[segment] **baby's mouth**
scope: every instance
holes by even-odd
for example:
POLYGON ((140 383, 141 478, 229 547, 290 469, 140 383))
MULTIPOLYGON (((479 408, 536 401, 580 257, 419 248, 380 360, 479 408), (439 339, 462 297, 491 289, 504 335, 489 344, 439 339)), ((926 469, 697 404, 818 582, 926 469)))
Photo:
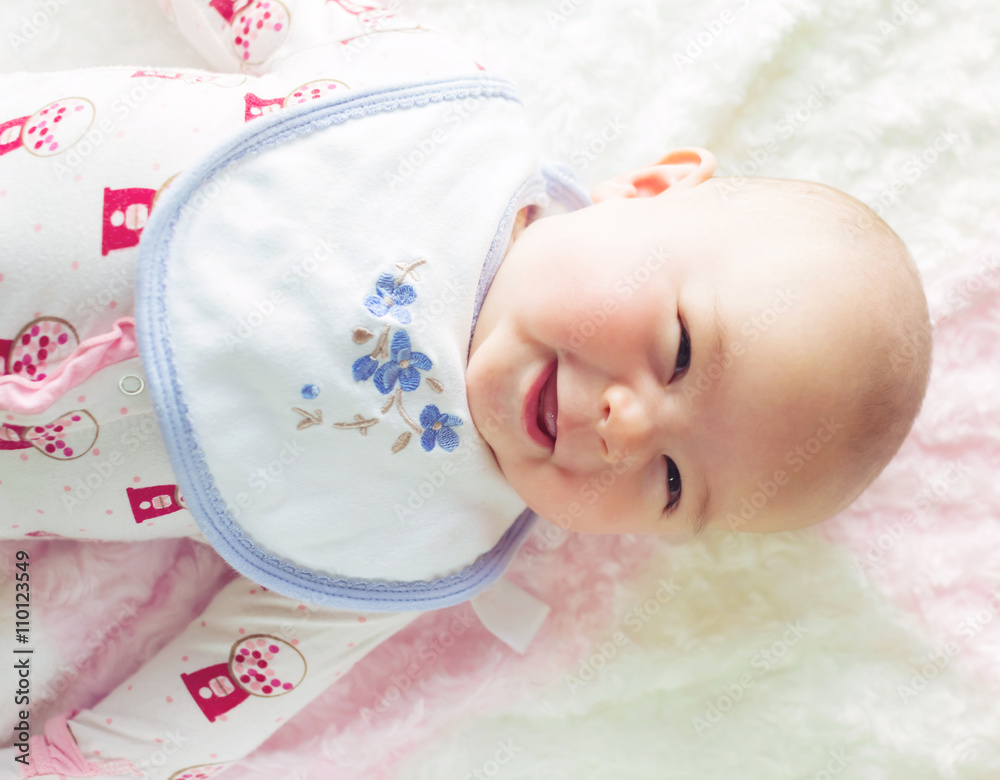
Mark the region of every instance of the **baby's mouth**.
POLYGON ((557 370, 552 370, 549 377, 540 389, 537 420, 540 430, 550 436, 554 445, 557 434, 557 418, 558 410, 557 387, 557 370))
POLYGON ((557 417, 558 409, 556 393, 557 360, 553 360, 549 365, 540 372, 533 382, 525 398, 522 419, 522 426, 530 440, 549 450, 554 450, 557 431, 557 417))

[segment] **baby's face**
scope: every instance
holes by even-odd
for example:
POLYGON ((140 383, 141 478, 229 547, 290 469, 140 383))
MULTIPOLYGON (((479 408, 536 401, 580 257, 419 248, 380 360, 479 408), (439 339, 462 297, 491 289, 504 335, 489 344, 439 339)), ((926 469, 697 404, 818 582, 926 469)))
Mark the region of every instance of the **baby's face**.
POLYGON ((848 323, 863 320, 850 298, 838 295, 837 268, 831 263, 814 263, 793 225, 780 225, 780 215, 737 216, 714 195, 696 198, 690 172, 687 185, 665 188, 646 181, 635 193, 616 197, 614 188, 595 191, 596 206, 535 221, 516 239, 493 282, 476 326, 467 374, 468 399, 475 424, 492 449, 509 484, 542 517, 578 532, 691 534, 703 526, 744 531, 772 531, 812 524, 822 510, 815 488, 822 469, 837 468, 851 357, 864 347, 864 336, 848 323))

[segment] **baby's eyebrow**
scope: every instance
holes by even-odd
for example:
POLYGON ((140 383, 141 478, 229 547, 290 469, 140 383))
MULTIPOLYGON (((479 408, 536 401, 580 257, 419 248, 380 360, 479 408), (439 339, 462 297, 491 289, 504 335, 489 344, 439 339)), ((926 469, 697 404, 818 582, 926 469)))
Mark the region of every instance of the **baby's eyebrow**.
POLYGON ((710 517, 708 509, 710 502, 710 490, 706 483, 705 489, 700 498, 698 508, 695 514, 692 526, 693 531, 692 536, 696 536, 702 532, 706 526, 710 517))
POLYGON ((722 320, 719 313, 720 309, 717 294, 716 292, 714 299, 713 315, 715 330, 715 337, 709 359, 709 363, 717 362, 721 365, 725 366, 725 361, 726 347, 730 340, 728 328, 722 320))

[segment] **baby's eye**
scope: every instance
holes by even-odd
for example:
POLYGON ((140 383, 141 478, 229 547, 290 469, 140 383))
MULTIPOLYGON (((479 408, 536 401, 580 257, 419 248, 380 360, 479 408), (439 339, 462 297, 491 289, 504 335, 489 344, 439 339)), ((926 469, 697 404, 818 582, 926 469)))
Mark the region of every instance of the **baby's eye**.
POLYGON ((683 376, 687 371, 689 367, 691 358, 691 348, 689 336, 683 320, 679 318, 681 329, 681 336, 673 375, 671 381, 683 376))
POLYGON ((673 510, 681 498, 681 477, 678 468, 671 458, 664 456, 666 461, 667 469, 667 486, 668 502, 665 508, 666 513, 673 510))

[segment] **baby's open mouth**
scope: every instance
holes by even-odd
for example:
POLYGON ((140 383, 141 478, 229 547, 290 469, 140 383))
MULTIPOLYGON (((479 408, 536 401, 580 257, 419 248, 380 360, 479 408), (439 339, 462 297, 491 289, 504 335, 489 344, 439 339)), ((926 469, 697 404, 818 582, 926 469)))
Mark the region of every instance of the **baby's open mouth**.
POLYGON ((549 435, 554 443, 557 435, 557 414, 558 410, 557 391, 557 372, 553 370, 542 387, 539 396, 538 423, 541 430, 549 435))
POLYGON ((557 361, 554 361, 541 372, 532 385, 525 400, 523 419, 523 423, 529 438, 547 449, 554 449, 557 432, 557 418, 558 410, 556 376, 557 361))

